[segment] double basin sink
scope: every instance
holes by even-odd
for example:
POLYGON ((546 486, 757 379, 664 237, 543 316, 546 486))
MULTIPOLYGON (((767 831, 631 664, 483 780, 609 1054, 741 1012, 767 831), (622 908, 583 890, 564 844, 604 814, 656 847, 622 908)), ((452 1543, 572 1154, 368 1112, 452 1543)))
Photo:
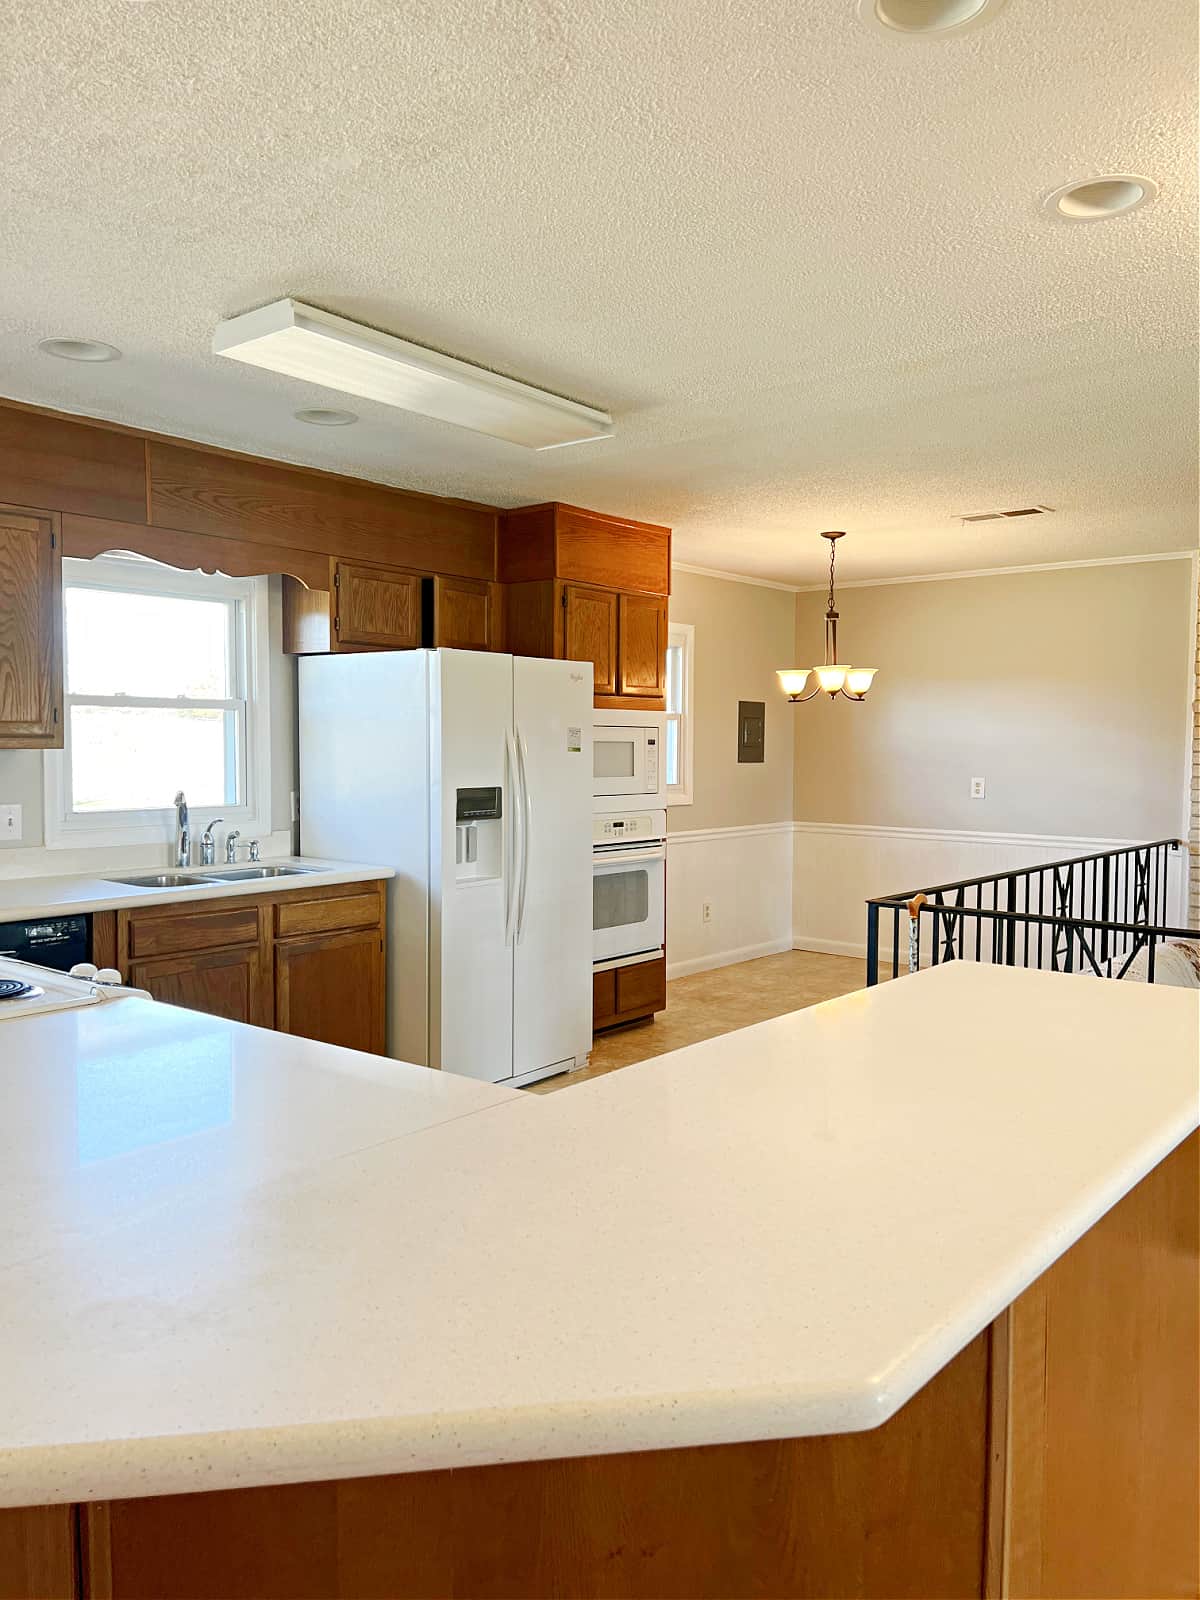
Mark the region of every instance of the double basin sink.
POLYGON ((213 886, 233 882, 261 881, 303 875, 321 869, 288 865, 255 865, 248 867, 206 871, 180 870, 113 878, 105 880, 127 886, 152 890, 213 886))

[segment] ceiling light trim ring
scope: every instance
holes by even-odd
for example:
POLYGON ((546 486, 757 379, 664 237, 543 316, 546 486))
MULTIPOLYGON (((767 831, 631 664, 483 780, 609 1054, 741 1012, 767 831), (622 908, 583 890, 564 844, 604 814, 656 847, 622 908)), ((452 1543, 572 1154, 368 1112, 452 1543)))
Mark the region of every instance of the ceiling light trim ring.
POLYGON ((981 0, 973 6, 970 0, 858 0, 858 18, 875 31, 895 40, 930 42, 955 39, 993 21, 1007 0, 981 0), (920 21, 923 12, 930 20, 920 21), (904 20, 906 12, 912 20, 904 20))
POLYGON ((100 341, 64 336, 52 336, 39 341, 37 347, 40 352, 54 358, 92 364, 112 362, 121 358, 121 351, 113 345, 100 341))
POLYGON ((1104 174, 1072 181, 1053 190, 1044 198, 1044 208, 1058 220, 1069 223, 1092 223, 1129 215, 1155 200, 1160 192, 1156 181, 1142 174, 1122 172, 1104 174))

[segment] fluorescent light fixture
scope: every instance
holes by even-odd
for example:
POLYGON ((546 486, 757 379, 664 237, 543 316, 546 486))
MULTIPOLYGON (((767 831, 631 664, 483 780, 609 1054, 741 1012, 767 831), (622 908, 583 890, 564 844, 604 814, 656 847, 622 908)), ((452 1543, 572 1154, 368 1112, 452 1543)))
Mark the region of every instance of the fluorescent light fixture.
POLYGON ((214 353, 345 393, 350 393, 445 421, 536 450, 612 436, 612 420, 609 414, 286 298, 220 323, 213 336, 214 353))

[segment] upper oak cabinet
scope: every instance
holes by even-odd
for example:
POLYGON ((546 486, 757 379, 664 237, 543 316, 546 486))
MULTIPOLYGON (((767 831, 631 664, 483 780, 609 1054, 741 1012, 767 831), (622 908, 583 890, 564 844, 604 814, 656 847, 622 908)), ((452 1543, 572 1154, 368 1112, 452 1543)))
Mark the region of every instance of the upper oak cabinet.
POLYGON ((431 646, 484 650, 497 648, 495 585, 487 581, 425 574, 397 567, 332 560, 328 588, 307 588, 293 578, 284 577, 284 649, 295 654, 340 653, 367 650, 400 650, 431 646))
POLYGON ((611 517, 554 502, 500 514, 497 571, 506 599, 506 646, 512 653, 592 661, 594 668, 594 703, 598 708, 663 709, 670 560, 670 529, 611 517))
POLYGON ((0 748, 60 749, 63 742, 62 687, 61 554, 56 517, 48 513, 0 507, 0 748))

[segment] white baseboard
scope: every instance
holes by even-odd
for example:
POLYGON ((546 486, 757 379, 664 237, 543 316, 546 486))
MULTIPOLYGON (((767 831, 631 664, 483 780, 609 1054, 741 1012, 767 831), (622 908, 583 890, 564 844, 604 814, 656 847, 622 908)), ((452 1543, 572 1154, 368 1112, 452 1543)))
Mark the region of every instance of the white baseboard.
POLYGON ((823 939, 802 934, 795 934, 793 940, 792 948, 796 950, 848 957, 866 960, 866 947, 864 943, 823 939))
POLYGON ((794 947, 790 940, 783 939, 718 952, 674 963, 668 962, 667 969, 668 981, 698 973, 789 951, 794 947))

